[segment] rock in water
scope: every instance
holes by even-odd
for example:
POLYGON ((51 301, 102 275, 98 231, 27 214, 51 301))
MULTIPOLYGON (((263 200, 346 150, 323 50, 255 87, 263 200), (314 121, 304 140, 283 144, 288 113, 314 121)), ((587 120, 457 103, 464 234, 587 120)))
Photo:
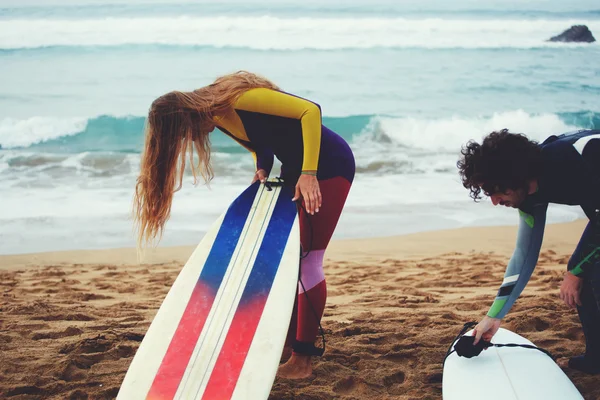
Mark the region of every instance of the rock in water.
POLYGON ((556 42, 585 42, 590 43, 596 41, 588 27, 584 25, 574 25, 559 35, 552 37, 547 41, 556 42))

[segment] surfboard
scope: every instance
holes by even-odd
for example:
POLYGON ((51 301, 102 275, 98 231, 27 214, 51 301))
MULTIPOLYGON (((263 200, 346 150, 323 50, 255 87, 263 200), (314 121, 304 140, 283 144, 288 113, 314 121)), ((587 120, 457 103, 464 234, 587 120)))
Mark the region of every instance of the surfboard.
POLYGON ((181 399, 189 400, 242 399, 267 399, 271 390, 285 341, 297 290, 299 265, 300 241, 296 204, 292 202, 293 194, 290 188, 277 186, 275 181, 270 181, 269 185, 254 183, 236 198, 205 235, 178 275, 153 320, 129 367, 117 396, 119 400, 145 399, 150 400, 181 399))
MULTIPOLYGON (((446 360, 443 371, 442 388, 443 400, 474 399, 501 400, 583 400, 582 396, 570 380, 556 363, 547 355, 537 350, 518 347, 490 347, 477 356, 472 358, 459 357, 454 351, 446 360)), ((492 343, 505 344, 512 343, 534 345, 528 339, 501 327, 493 338, 492 343)), ((471 330, 467 335, 473 335, 471 330)))

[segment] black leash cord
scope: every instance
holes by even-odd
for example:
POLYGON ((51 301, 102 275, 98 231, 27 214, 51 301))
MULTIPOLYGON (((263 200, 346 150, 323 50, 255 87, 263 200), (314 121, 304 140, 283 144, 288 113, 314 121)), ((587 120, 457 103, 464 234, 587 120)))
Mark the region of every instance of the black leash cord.
MULTIPOLYGON (((451 344, 444 358, 443 365, 444 366, 447 358, 453 353, 456 352, 455 346, 460 339, 462 338, 469 328, 477 325, 477 322, 469 322, 464 324, 464 325, 460 332, 451 343, 451 344)), ((553 360, 555 360, 554 356, 548 351, 542 348, 536 346, 525 344, 516 344, 512 343, 504 344, 496 344, 491 342, 484 348, 495 347, 519 347, 538 350, 549 356, 553 360)), ((457 352, 458 355, 461 356, 461 354, 457 352)))

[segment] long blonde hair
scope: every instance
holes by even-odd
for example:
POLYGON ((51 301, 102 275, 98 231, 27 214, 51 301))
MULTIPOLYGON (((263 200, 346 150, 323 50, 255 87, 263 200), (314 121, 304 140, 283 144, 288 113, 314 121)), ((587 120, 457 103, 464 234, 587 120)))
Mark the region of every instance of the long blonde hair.
POLYGON ((215 125, 215 118, 222 117, 230 111, 241 94, 252 88, 266 88, 278 90, 278 87, 266 79, 244 70, 217 78, 214 83, 191 92, 172 91, 156 99, 151 105, 145 127, 145 144, 141 160, 141 170, 136 184, 133 205, 134 221, 138 234, 138 249, 155 240, 156 236, 160 240, 166 222, 170 216, 173 194, 181 188, 188 154, 195 185, 199 173, 207 184, 214 176, 210 161, 210 146, 209 133, 215 125), (198 157, 198 162, 194 164, 194 149, 198 157))

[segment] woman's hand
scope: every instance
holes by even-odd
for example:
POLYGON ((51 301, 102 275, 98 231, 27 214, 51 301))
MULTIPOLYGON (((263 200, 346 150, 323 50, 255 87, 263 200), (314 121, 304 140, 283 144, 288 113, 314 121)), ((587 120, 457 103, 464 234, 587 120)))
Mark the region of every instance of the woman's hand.
POLYGON ((477 344, 483 336, 483 339, 489 342, 499 329, 501 323, 501 319, 493 318, 485 316, 483 320, 474 328, 474 333, 475 339, 473 345, 477 344))
POLYGON ((263 169, 258 169, 260 170, 257 170, 251 183, 255 183, 257 180, 261 182, 261 183, 265 183, 268 177, 268 176, 267 172, 263 169))
POLYGON ((322 199, 318 180, 315 175, 301 174, 295 188, 295 197, 291 200, 296 201, 302 197, 304 200, 306 212, 312 215, 316 212, 319 212, 322 203, 322 199))

